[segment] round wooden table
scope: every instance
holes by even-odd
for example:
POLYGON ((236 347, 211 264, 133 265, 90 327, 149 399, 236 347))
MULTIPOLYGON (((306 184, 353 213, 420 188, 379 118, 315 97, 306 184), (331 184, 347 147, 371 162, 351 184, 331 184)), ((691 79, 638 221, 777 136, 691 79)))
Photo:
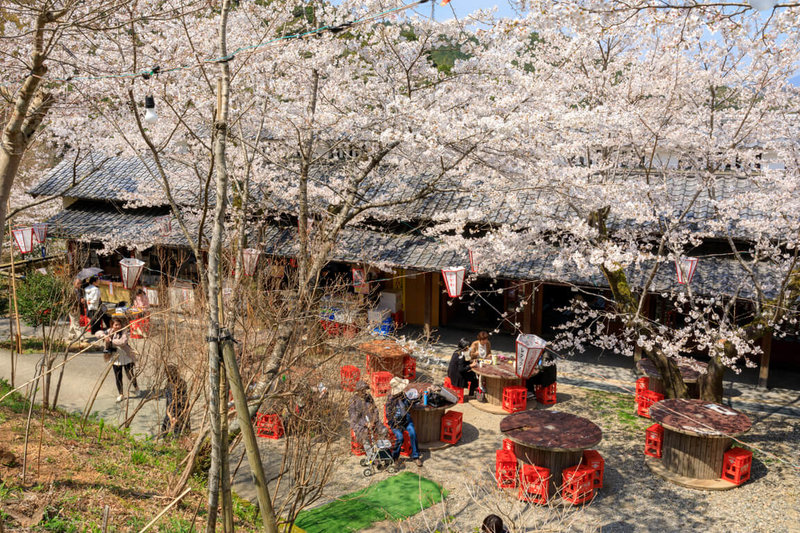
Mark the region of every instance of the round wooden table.
POLYGON ((455 405, 454 403, 448 403, 439 407, 425 406, 422 405, 423 393, 429 389, 433 385, 429 383, 415 382, 411 382, 406 386, 405 390, 416 389, 419 393, 419 401, 414 404, 411 411, 411 416, 414 423, 418 444, 418 449, 423 450, 428 450, 442 448, 448 446, 448 443, 440 442, 441 421, 442 417, 446 411, 455 405))
MULTIPOLYGON (((678 367, 683 380, 687 385, 689 395, 693 398, 699 398, 699 388, 697 382, 701 374, 705 373, 708 365, 702 362, 689 363, 683 362, 679 362, 678 367)), ((652 361, 644 357, 636 363, 638 369, 644 374, 650 378, 649 385, 649 390, 663 394, 665 390, 660 373, 652 361)))
POLYGON ((568 413, 550 410, 534 410, 515 413, 504 418, 500 424, 500 431, 515 443, 515 452, 518 460, 528 464, 532 464, 550 469, 550 495, 558 494, 562 480, 562 471, 566 468, 578 465, 582 461, 582 451, 592 448, 602 440, 602 430, 590 420, 568 413))
POLYGON ((646 457, 648 466, 662 477, 677 484, 691 488, 707 490, 725 490, 737 486, 721 478, 723 463, 723 456, 730 446, 733 437, 747 432, 751 426, 751 421, 745 414, 723 405, 696 399, 668 399, 654 404, 650 410, 651 418, 663 425, 662 459, 646 457))
POLYGON ((502 406, 502 401, 503 389, 510 386, 525 385, 525 380, 520 378, 516 375, 514 365, 510 363, 500 363, 494 366, 489 362, 484 362, 482 366, 475 367, 473 370, 480 378, 488 405, 502 406))
POLYGON ((368 373, 379 371, 386 371, 397 377, 403 378, 403 360, 405 356, 410 356, 413 352, 388 339, 378 339, 363 343, 358 346, 359 350, 368 355, 366 368, 368 373))

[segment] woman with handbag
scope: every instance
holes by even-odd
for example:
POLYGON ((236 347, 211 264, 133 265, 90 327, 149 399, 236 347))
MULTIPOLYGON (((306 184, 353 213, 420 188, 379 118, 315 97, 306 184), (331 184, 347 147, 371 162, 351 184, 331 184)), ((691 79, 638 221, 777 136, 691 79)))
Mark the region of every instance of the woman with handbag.
POLYGON ((120 402, 124 399, 123 390, 122 373, 124 371, 128 378, 129 382, 134 388, 134 395, 138 396, 140 393, 134 371, 135 357, 132 349, 128 343, 128 335, 127 330, 122 329, 123 325, 121 318, 114 318, 111 322, 111 326, 105 333, 105 348, 103 353, 105 361, 110 361, 112 357, 116 355, 113 364, 113 368, 118 395, 115 401, 120 402))

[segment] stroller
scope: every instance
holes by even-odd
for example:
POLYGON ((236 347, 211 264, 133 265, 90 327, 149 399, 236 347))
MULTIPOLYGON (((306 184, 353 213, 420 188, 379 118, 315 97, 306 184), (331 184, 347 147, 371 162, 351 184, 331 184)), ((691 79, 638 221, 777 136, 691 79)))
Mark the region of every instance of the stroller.
POLYGON ((391 441, 378 435, 370 431, 368 442, 364 443, 364 449, 367 456, 360 460, 360 466, 365 467, 362 473, 365 477, 369 477, 378 472, 385 470, 392 475, 396 470, 391 454, 392 445, 391 441))

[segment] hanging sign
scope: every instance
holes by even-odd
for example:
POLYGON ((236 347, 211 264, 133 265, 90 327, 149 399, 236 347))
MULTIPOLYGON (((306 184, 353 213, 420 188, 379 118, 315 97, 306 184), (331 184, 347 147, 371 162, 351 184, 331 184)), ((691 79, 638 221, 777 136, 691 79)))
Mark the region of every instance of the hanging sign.
POLYGON ((687 284, 691 283, 698 263, 698 258, 694 257, 681 257, 675 260, 678 284, 687 284))
POLYGON ((526 379, 532 376, 538 362, 542 355, 546 345, 545 340, 533 334, 519 334, 516 340, 516 357, 515 372, 518 377, 526 379))
POLYGON ((354 292, 358 294, 369 294, 369 285, 366 279, 365 269, 361 268, 352 268, 352 273, 354 292))
POLYGON ((33 246, 33 228, 29 227, 25 228, 22 228, 11 230, 18 250, 23 254, 30 253, 33 246))
POLYGON ((139 259, 133 258, 123 258, 120 262, 123 285, 125 289, 130 289, 135 286, 143 269, 145 263, 139 259))
POLYGON ((261 252, 260 250, 252 248, 248 248, 243 251, 243 260, 244 274, 247 276, 253 276, 256 270, 256 268, 261 252))
POLYGON ((465 275, 465 271, 464 267, 450 267, 442 269, 442 273, 448 294, 452 298, 459 297, 461 294, 465 275))

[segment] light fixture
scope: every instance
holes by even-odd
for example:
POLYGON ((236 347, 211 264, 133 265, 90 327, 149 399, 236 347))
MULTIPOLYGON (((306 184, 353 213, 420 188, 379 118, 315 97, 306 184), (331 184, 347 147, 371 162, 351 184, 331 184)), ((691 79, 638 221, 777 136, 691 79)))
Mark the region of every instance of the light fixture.
POLYGON ((124 289, 132 289, 136 284, 142 272, 145 263, 139 259, 133 258, 125 258, 120 261, 121 273, 124 289))
POLYGON ((256 268, 261 252, 260 250, 252 248, 248 248, 243 250, 243 262, 244 272, 245 276, 252 276, 255 274, 256 268))
POLYGON ((694 257, 680 257, 675 261, 678 284, 688 284, 692 281, 698 262, 698 258, 694 257))
POLYGON ((30 253, 33 246, 33 228, 29 227, 23 228, 13 229, 12 232, 15 242, 19 250, 23 254, 30 253))
POLYGON ((150 124, 153 124, 157 122, 158 116, 155 110, 155 104, 153 96, 146 96, 145 101, 145 105, 146 113, 145 111, 144 121, 150 124))
POLYGON ((515 368, 516 376, 526 379, 532 376, 538 362, 541 357, 546 345, 545 340, 533 334, 519 334, 516 340, 516 352, 517 354, 515 368))
POLYGON ((449 267, 441 270, 449 297, 454 298, 461 296, 465 273, 464 267, 449 267))

